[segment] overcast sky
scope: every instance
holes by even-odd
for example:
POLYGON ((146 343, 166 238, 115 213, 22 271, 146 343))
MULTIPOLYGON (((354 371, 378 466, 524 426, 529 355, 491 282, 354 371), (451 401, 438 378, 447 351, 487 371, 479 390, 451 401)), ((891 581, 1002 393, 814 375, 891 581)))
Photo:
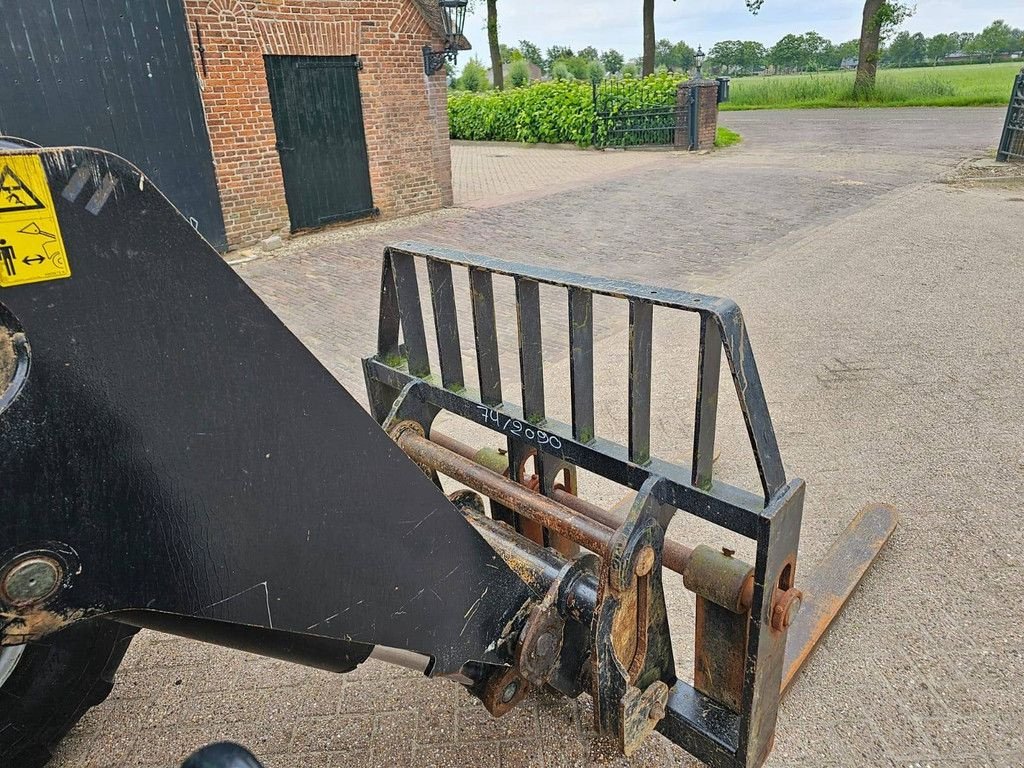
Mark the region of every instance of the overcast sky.
MULTIPOLYGON (((700 44, 706 52, 717 41, 729 39, 750 39, 771 45, 786 34, 813 30, 838 43, 858 37, 864 0, 767 0, 757 17, 747 12, 744 0, 656 0, 656 32, 658 39, 684 40, 695 48, 700 44)), ((639 56, 642 44, 642 0, 498 0, 499 40, 514 47, 520 39, 530 40, 544 50, 555 44, 568 45, 576 50, 591 44, 601 50, 615 48, 629 58, 639 56)), ((998 17, 1017 27, 1024 27, 1024 0, 918 0, 916 14, 903 27, 930 36, 941 32, 978 31, 998 17)), ((477 0, 478 9, 467 19, 465 32, 481 61, 488 62, 485 1, 477 0)), ((463 54, 460 65, 469 57, 463 54)))

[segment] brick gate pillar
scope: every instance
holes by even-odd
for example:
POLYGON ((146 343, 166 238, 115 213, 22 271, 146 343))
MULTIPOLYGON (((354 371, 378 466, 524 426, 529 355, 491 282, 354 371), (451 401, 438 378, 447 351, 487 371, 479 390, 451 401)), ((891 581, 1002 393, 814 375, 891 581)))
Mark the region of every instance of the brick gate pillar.
POLYGON ((718 82, 714 80, 692 80, 679 83, 677 94, 677 116, 675 138, 675 148, 680 149, 688 149, 694 151, 701 149, 712 149, 716 138, 718 114, 718 82), (697 103, 697 121, 696 143, 692 142, 690 127, 690 92, 696 93, 697 103))

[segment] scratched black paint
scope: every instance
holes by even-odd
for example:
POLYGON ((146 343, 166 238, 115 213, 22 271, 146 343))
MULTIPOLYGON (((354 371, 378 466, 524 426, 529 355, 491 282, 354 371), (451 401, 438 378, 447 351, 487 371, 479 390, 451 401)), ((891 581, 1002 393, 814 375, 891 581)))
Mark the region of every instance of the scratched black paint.
MULTIPOLYGON (((62 614, 133 609, 132 622, 146 625, 145 610, 408 649, 435 657, 434 673, 457 672, 467 660, 496 660, 486 648, 528 596, 523 585, 371 418, 135 168, 114 156, 89 149, 42 152, 72 268, 72 278, 2 290, 0 301, 19 321, 31 347, 31 371, 18 397, 0 415, 0 535, 6 558, 39 541, 63 542, 77 553, 83 569, 49 608, 62 614), (114 192, 97 216, 85 211, 86 194, 69 203, 60 193, 80 165, 117 180, 114 192)), ((3 631, 18 631, 19 619, 7 619, 3 631)), ((174 632, 174 622, 163 617, 160 629, 174 632)))

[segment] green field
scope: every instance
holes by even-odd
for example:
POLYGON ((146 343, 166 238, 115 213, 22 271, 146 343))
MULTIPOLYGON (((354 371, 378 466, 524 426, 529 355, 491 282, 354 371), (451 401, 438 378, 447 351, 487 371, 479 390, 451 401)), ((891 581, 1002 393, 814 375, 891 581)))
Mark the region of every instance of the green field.
POLYGON ((721 106, 726 110, 844 107, 959 106, 1004 105, 1008 103, 1014 77, 1021 69, 1021 62, 904 69, 880 70, 874 91, 864 98, 855 99, 853 95, 854 72, 842 72, 734 78, 731 83, 730 101, 721 106))

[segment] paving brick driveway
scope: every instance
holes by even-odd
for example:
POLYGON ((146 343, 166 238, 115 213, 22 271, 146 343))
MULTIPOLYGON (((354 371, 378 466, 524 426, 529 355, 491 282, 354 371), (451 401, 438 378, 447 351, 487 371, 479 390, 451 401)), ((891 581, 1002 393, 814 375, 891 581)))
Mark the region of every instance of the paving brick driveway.
MULTIPOLYGON (((744 307, 789 473, 808 479, 802 567, 810 567, 863 502, 880 499, 900 506, 903 521, 890 547, 792 689, 783 707, 772 766, 1024 766, 1024 642, 1020 630, 1024 601, 1024 537, 1015 519, 1024 497, 1024 364, 1020 296, 1024 278, 1024 189, 952 187, 934 182, 965 156, 980 155, 995 143, 1002 118, 997 109, 727 113, 722 121, 745 136, 742 146, 709 156, 649 155, 618 158, 574 181, 555 168, 543 189, 507 180, 508 204, 494 202, 490 149, 455 147, 455 170, 487 177, 456 180, 471 207, 416 219, 313 236, 237 270, 346 386, 363 398, 358 357, 372 349, 382 244, 412 238, 529 262, 729 295, 744 307)), ((247 743, 271 766, 569 766, 590 764, 586 705, 538 698, 496 722, 456 686, 425 681, 407 672, 371 663, 343 678, 144 632, 129 654, 112 697, 77 726, 55 763, 59 766, 172 766, 197 744, 227 737, 247 743)), ((666 457, 684 453, 692 358, 682 356, 690 331, 670 327, 657 340, 678 344, 659 357, 653 386, 662 409, 654 443, 666 457)), ((601 318, 597 346, 599 371, 621 375, 625 316, 601 318)), ((737 419, 725 418, 719 474, 731 479, 749 475, 737 419)), ((690 766, 687 755, 656 736, 629 765, 690 766)), ((545 166, 599 165, 603 155, 560 157, 558 149, 521 154, 543 176, 545 166)), ((545 349, 553 399, 564 398, 565 347, 551 335, 545 349)), ((599 427, 614 435, 624 427, 614 400, 598 412, 599 427)), ((670 585, 677 629, 685 633, 685 594, 670 585)), ((671 533, 691 541, 701 534, 682 519, 671 533)), ((598 486, 594 500, 608 503, 615 490, 598 486)), ((512 332, 510 313, 500 318, 505 334, 512 332)))

